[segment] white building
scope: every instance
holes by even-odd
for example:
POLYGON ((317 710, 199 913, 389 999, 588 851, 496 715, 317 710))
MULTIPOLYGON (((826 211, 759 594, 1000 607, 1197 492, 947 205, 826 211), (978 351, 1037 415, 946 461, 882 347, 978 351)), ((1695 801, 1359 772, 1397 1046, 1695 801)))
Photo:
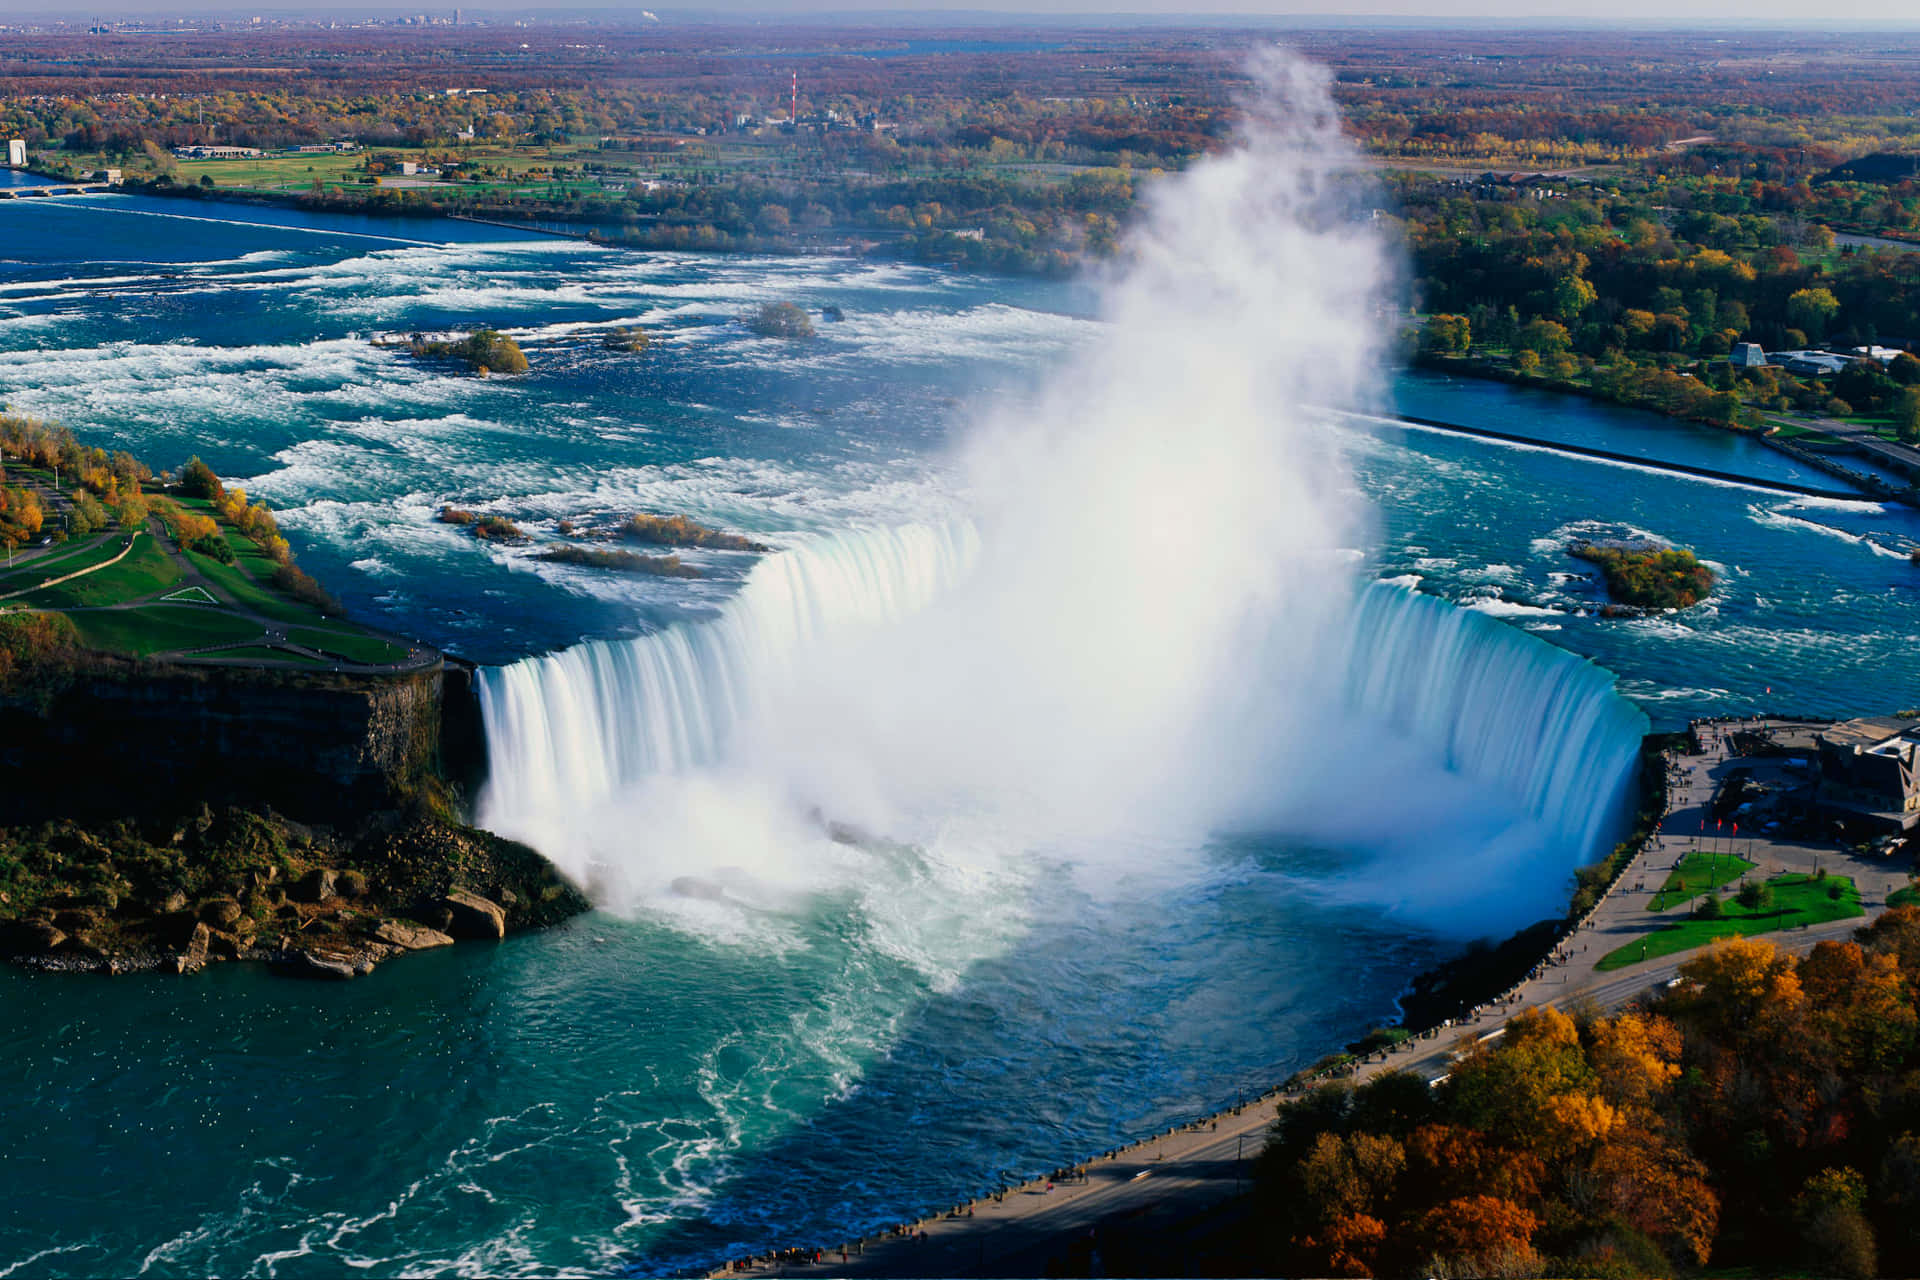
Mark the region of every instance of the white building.
POLYGON ((12 168, 25 168, 27 161, 26 142, 21 139, 10 139, 7 144, 7 165, 12 168))

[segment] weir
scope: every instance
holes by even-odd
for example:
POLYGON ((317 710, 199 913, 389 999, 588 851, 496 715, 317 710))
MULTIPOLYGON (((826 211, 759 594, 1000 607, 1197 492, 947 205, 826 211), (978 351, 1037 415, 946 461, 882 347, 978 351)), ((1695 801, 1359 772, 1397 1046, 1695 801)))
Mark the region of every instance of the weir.
MULTIPOLYGON (((481 824, 511 831, 579 812, 644 779, 724 763, 739 726, 785 682, 805 678, 807 653, 848 629, 894 623, 924 608, 966 578, 979 548, 971 525, 913 526, 841 535, 762 560, 738 594, 714 618, 631 639, 595 642, 481 672, 478 685, 492 771, 476 814, 481 824)), ((1357 721, 1406 734, 1453 771, 1482 785, 1553 834, 1555 843, 1585 858, 1607 845, 1630 800, 1645 715, 1615 691, 1611 673, 1505 623, 1398 586, 1375 583, 1359 592, 1343 651, 1345 702, 1357 721)))

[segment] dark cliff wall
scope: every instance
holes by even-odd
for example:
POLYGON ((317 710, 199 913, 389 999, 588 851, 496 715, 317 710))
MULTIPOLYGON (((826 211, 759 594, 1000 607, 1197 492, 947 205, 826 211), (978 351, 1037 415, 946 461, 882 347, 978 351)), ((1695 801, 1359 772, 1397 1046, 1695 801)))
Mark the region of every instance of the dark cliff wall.
POLYGON ((453 789, 455 797, 463 811, 469 811, 487 778, 489 762, 484 722, 479 700, 477 668, 469 661, 448 656, 445 661, 441 707, 439 766, 441 775, 453 789))
POLYGON ((431 774, 440 746, 442 675, 440 668, 400 677, 358 677, 249 669, 129 664, 77 673, 35 697, 0 700, 0 821, 34 820, 45 816, 173 811, 188 803, 267 805, 306 822, 334 824, 407 801, 431 774))

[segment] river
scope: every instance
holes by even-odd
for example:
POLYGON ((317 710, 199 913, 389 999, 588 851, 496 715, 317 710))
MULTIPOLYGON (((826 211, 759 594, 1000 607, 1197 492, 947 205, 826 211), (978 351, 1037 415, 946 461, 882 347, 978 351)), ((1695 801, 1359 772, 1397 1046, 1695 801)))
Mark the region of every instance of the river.
MULTIPOLYGON (((562 1274, 673 1270, 780 1243, 837 1239, 1193 1116, 1264 1086, 1386 1018, 1404 978, 1474 933, 1497 931, 1565 893, 1565 852, 1543 859, 1536 820, 1464 783, 1429 795, 1514 860, 1474 873, 1410 815, 1360 839, 1342 814, 1315 838, 1223 833, 1202 846, 954 859, 936 845, 814 843, 725 902, 639 893, 548 933, 409 958, 341 987, 299 984, 234 967, 191 979, 0 976, 11 1049, 5 1061, 0 1275, 562 1274)), ((949 448, 984 412, 1027 404, 1048 371, 1100 331, 1086 289, 841 259, 724 258, 620 251, 463 224, 371 221, 115 195, 0 203, 0 391, 8 404, 171 467, 195 453, 273 505, 302 562, 368 620, 493 665, 701 624, 734 609, 760 560, 740 553, 687 552, 702 580, 635 579, 543 562, 434 521, 442 503, 507 515, 539 535, 645 508, 751 533, 798 564, 824 547, 956 512, 949 448), (475 381, 369 346, 372 335, 480 323, 516 334, 533 364, 525 379, 475 381), (755 337, 742 314, 777 299, 843 310, 810 344, 755 337), (637 322, 655 336, 641 357, 604 350, 600 330, 637 322)), ((1607 674, 1656 726, 1773 707, 1840 716, 1919 705, 1914 511, 1799 499, 1471 439, 1389 429, 1339 432, 1360 579, 1393 582, 1369 651, 1410 672, 1442 642, 1541 677, 1540 694, 1604 702, 1607 674), (1643 533, 1693 547, 1722 574, 1711 600, 1681 615, 1608 621, 1567 541, 1643 533), (1407 613, 1406 588, 1479 615, 1407 613)), ((1621 409, 1485 383, 1395 374, 1376 407, 1760 476, 1819 480, 1748 440, 1621 409)), ((1485 706, 1449 705, 1486 754, 1542 730, 1485 684, 1485 706)), ((635 857, 670 865, 692 834, 634 828, 635 857)))

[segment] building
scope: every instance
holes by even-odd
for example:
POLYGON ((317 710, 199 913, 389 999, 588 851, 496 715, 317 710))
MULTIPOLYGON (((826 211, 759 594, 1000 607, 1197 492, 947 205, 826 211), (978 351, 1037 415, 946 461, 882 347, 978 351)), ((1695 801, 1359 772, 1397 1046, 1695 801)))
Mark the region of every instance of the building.
POLYGON ((25 168, 27 161, 26 142, 21 139, 10 139, 7 144, 7 165, 12 168, 25 168))
POLYGON ((261 150, 254 148, 231 146, 203 145, 194 145, 172 148, 172 155, 182 159, 232 159, 257 158, 263 154, 261 150))
POLYGON ((1730 357, 1731 364, 1736 368, 1758 368, 1767 364, 1767 355, 1758 344, 1746 342, 1734 344, 1730 357))
POLYGON ((116 168, 108 168, 93 172, 93 180, 111 185, 120 185, 123 179, 122 169, 116 168))
POLYGON ((1816 793, 1817 805, 1832 816, 1881 830, 1906 830, 1920 824, 1920 718, 1878 717, 1837 723, 1819 734, 1819 780, 1816 793))
POLYGON ((1855 362, 1853 358, 1825 351, 1815 350, 1775 352, 1771 361, 1797 377, 1818 377, 1836 374, 1855 362))

